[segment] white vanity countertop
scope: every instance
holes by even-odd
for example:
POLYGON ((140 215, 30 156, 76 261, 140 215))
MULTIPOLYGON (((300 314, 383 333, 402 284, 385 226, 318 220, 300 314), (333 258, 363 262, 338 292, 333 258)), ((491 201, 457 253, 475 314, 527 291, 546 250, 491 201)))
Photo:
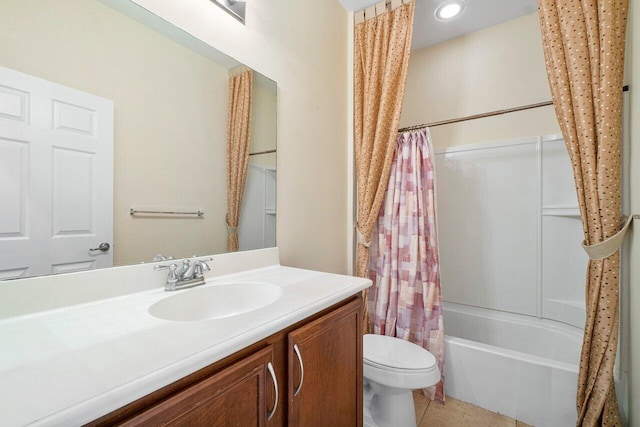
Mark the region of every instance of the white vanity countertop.
POLYGON ((206 286, 245 281, 267 282, 282 287, 283 295, 273 303, 248 313, 221 319, 186 322, 160 320, 150 315, 147 310, 154 302, 176 294, 167 292, 161 287, 44 311, 0 319, 0 339, 3 349, 0 355, 0 425, 5 426, 36 425, 80 425, 112 411, 202 368, 344 299, 369 286, 371 282, 366 279, 273 265, 223 276, 208 278, 206 286))

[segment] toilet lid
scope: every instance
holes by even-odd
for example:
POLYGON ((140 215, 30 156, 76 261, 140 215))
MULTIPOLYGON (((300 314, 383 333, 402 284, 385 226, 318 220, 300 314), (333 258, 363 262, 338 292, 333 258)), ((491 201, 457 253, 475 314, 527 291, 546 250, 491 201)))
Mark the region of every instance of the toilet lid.
POLYGON ((394 370, 402 370, 419 371, 432 370, 436 365, 436 359, 429 351, 413 343, 398 338, 381 335, 369 334, 365 334, 363 340, 363 355, 364 363, 375 365, 394 370))

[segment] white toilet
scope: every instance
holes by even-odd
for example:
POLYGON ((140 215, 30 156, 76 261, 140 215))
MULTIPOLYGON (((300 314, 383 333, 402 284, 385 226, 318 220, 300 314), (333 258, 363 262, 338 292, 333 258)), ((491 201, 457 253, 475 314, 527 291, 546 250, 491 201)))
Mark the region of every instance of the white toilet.
POLYGON ((398 338, 380 335, 366 334, 363 341, 364 377, 364 426, 369 427, 416 427, 416 421, 412 390, 431 386, 437 383, 441 377, 436 359, 430 352, 415 344, 398 338))

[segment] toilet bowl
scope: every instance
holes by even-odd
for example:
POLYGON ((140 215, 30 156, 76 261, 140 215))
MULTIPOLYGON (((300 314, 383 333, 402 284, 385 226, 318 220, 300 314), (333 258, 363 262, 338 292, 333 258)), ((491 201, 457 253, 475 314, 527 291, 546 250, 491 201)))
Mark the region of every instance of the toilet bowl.
POLYGON ((398 338, 380 335, 366 334, 363 339, 364 379, 364 426, 369 427, 416 427, 416 421, 412 390, 432 386, 440 380, 440 373, 436 359, 430 352, 415 344, 398 338))

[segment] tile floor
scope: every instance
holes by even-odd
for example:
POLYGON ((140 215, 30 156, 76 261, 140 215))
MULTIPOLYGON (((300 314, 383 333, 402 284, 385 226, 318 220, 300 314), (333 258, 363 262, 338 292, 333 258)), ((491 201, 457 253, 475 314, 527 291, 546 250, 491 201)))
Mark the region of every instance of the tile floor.
POLYGON ((444 405, 429 400, 420 393, 416 391, 414 395, 416 418, 419 427, 533 427, 515 419, 491 412, 483 408, 448 397, 444 405))

